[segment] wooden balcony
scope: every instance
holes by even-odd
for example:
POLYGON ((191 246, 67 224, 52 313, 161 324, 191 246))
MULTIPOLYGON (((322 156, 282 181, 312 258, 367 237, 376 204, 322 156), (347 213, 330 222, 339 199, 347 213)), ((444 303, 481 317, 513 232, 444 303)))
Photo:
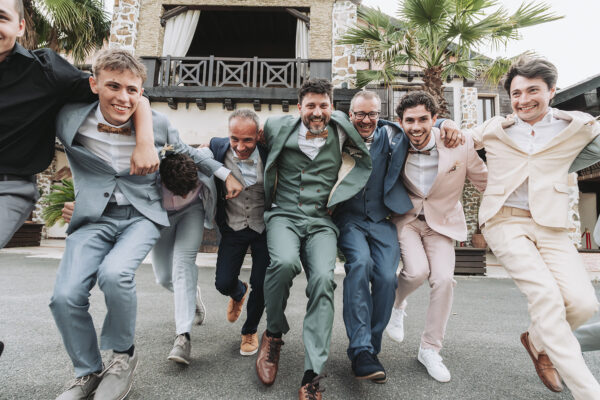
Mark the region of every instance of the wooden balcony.
POLYGON ((284 101, 296 103, 298 89, 307 78, 320 78, 331 79, 331 60, 253 58, 194 57, 168 57, 141 57, 148 70, 148 78, 144 86, 147 93, 152 100, 174 102, 180 101, 197 103, 199 107, 206 102, 222 102, 226 105, 227 100, 238 102, 280 103, 284 101))

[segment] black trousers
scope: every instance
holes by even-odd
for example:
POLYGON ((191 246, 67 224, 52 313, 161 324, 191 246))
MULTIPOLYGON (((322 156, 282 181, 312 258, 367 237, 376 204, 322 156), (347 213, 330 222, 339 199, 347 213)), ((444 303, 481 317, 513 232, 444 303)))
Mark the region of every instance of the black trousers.
POLYGON ((263 287, 266 270, 270 261, 267 244, 266 232, 258 233, 248 228, 236 232, 226 225, 220 230, 222 236, 219 246, 216 270, 215 286, 219 292, 232 298, 237 301, 241 300, 245 293, 245 287, 239 279, 240 272, 247 249, 251 247, 252 265, 249 286, 251 291, 247 300, 247 318, 242 328, 241 334, 256 333, 258 325, 264 310, 264 298, 263 287))

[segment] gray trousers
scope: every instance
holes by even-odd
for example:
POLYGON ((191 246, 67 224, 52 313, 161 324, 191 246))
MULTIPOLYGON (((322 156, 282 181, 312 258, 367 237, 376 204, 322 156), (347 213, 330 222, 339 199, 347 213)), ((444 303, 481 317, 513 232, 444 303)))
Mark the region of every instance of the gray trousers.
POLYGON ((13 181, 0 181, 0 249, 4 247, 10 240, 14 234, 21 226, 30 214, 34 208, 35 204, 39 197, 39 193, 35 182, 24 180, 17 180, 13 181))
POLYGON ((573 332, 580 345, 583 352, 600 350, 600 322, 583 325, 578 328, 573 332))

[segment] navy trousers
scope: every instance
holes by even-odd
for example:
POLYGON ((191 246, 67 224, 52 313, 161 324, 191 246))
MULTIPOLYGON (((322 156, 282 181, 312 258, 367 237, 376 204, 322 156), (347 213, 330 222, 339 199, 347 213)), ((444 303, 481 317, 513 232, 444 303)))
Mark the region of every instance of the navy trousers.
POLYGON ((219 246, 216 267, 216 274, 215 285, 218 291, 224 295, 229 296, 237 301, 241 300, 245 293, 245 287, 238 277, 248 248, 251 248, 252 264, 251 274, 249 283, 251 291, 247 301, 247 318, 242 328, 241 334, 256 333, 258 325, 264 310, 264 295, 263 288, 266 270, 270 261, 265 230, 260 234, 249 228, 235 231, 226 225, 220 229, 222 237, 219 246))
POLYGON ((398 242, 396 227, 388 220, 376 221, 352 219, 338 225, 340 229, 339 246, 346 259, 345 267, 346 275, 343 286, 343 316, 349 341, 349 346, 347 351, 348 357, 352 360, 364 349, 376 355, 380 352, 383 332, 389 321, 395 297, 395 291, 397 283, 396 272, 400 259, 400 250, 398 242))

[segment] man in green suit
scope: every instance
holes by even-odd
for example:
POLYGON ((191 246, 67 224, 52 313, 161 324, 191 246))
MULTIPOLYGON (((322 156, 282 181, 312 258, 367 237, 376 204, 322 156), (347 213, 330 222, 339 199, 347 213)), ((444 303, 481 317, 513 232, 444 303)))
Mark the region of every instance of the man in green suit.
POLYGON ((287 116, 270 118, 265 122, 264 133, 269 153, 265 169, 265 203, 268 209, 265 213, 268 247, 271 259, 265 278, 264 291, 267 320, 267 329, 263 335, 256 366, 259 379, 266 385, 272 384, 276 377, 282 337, 289 329, 284 313, 293 279, 304 267, 308 282, 306 293, 308 301, 303 330, 303 340, 305 347, 305 371, 299 394, 302 399, 309 393, 321 396, 318 388, 319 376, 328 357, 334 313, 333 294, 335 288, 334 271, 336 258, 338 229, 332 221, 330 214, 334 206, 352 197, 362 189, 370 177, 371 161, 369 153, 358 133, 341 111, 332 112, 332 84, 324 79, 307 80, 299 90, 298 101, 300 117, 287 116))

